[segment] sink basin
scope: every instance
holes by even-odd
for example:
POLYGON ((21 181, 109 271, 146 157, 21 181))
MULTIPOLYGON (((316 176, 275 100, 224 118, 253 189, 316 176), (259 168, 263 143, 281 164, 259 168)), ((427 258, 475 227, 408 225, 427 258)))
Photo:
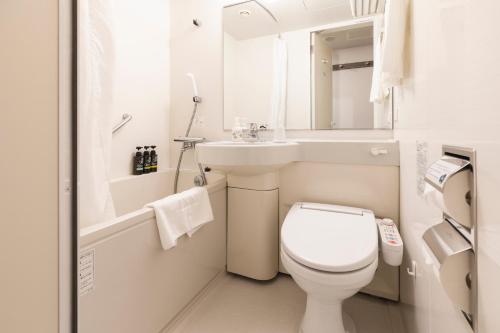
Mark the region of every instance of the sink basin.
POLYGON ((275 171, 287 164, 297 160, 299 156, 299 144, 294 142, 272 142, 268 141, 246 142, 218 141, 198 144, 196 148, 199 162, 214 169, 237 175, 257 175, 275 171))
MULTIPOLYGON (((261 141, 216 141, 214 142, 206 142, 205 144, 209 146, 222 146, 226 147, 237 146, 239 147, 244 146, 279 146, 288 145, 291 143, 289 142, 283 142, 261 141)), ((291 144, 295 144, 294 142, 291 144)))

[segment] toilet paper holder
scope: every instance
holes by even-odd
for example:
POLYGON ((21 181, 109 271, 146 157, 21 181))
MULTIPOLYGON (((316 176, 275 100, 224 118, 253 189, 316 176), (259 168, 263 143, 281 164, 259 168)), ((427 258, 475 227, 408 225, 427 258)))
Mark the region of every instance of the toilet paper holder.
POLYGON ((471 161, 465 158, 461 155, 444 153, 442 157, 431 165, 428 169, 425 176, 426 187, 424 193, 425 197, 442 210, 448 218, 470 230, 472 228, 471 199, 472 201, 471 192, 473 171, 471 161))
POLYGON ((472 245, 447 221, 443 221, 443 222, 432 227, 426 230, 423 236, 425 242, 436 258, 441 265, 445 264, 446 259, 458 254, 472 249, 472 245))
POLYGON ((443 146, 441 159, 433 164, 429 168, 425 178, 426 183, 432 187, 438 197, 437 201, 443 212, 443 221, 427 230, 423 236, 424 241, 439 263, 440 267, 440 281, 451 300, 455 303, 464 315, 474 332, 477 332, 478 324, 478 287, 477 250, 477 221, 476 212, 477 208, 476 167, 476 154, 474 149, 454 146, 443 146))

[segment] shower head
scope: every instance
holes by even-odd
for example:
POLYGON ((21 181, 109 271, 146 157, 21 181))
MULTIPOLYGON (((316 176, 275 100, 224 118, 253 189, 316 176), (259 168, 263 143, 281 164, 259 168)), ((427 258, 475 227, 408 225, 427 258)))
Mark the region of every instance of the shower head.
POLYGON ((187 73, 186 75, 190 78, 192 82, 193 92, 193 98, 198 97, 198 90, 196 80, 193 74, 191 73, 187 73))

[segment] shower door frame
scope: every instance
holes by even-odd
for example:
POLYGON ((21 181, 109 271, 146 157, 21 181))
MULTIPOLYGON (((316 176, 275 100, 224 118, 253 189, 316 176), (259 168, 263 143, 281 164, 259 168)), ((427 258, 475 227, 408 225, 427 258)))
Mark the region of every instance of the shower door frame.
POLYGON ((59 220, 59 271, 58 292, 59 333, 78 333, 78 246, 79 238, 77 214, 77 98, 76 90, 77 58, 76 36, 77 30, 76 14, 78 0, 58 0, 58 69, 59 95, 58 108, 59 120, 58 129, 59 133, 58 192, 59 210, 58 214, 59 220))

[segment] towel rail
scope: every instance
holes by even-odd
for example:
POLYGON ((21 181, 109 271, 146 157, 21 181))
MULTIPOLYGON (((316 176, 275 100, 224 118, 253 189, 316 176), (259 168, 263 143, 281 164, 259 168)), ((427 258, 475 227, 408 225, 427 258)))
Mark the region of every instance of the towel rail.
POLYGON ((112 132, 113 134, 121 128, 130 121, 132 120, 132 115, 126 113, 122 115, 122 120, 120 123, 113 127, 112 132))
POLYGON ((333 65, 332 68, 333 71, 338 71, 342 70, 355 69, 369 67, 373 67, 374 63, 374 62, 370 60, 371 61, 364 61, 351 63, 337 64, 333 65))

